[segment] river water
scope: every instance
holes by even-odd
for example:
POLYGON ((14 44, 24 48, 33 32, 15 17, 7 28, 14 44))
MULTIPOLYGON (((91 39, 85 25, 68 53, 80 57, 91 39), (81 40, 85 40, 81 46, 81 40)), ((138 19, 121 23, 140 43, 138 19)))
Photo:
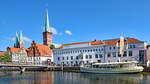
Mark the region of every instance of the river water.
POLYGON ((11 71, 7 72, 0 72, 0 84, 150 84, 150 73, 146 73, 130 74, 100 74, 84 73, 66 72, 62 72, 58 71, 54 72, 26 72, 22 73, 15 71, 11 71))

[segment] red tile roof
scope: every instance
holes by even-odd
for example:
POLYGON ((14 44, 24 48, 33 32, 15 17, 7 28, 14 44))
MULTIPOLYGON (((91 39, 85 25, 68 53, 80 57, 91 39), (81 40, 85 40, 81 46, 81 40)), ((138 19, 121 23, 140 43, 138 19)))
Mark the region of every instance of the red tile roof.
POLYGON ((26 49, 28 57, 29 56, 51 56, 52 54, 52 49, 51 49, 46 45, 36 43, 33 41, 31 45, 28 49, 26 49))
POLYGON ((5 56, 3 55, 7 52, 5 51, 0 51, 0 56, 5 56))
POLYGON ((12 53, 17 52, 21 52, 21 49, 20 48, 8 47, 8 48, 11 54, 12 53))
POLYGON ((52 50, 47 46, 42 44, 38 44, 36 43, 37 48, 39 52, 40 56, 51 56, 52 52, 52 50))
MULTIPOLYGON (((72 45, 76 44, 89 43, 92 45, 99 45, 103 44, 103 42, 100 40, 96 40, 98 41, 92 41, 84 42, 70 43, 61 45, 59 48, 63 48, 64 45, 72 45)), ((115 40, 108 40, 104 41, 105 46, 106 45, 117 45, 115 44, 121 40, 117 39, 115 40)), ((125 43, 129 42, 127 43, 134 43, 139 42, 141 41, 134 38, 127 38, 125 43)))
POLYGON ((71 43, 61 45, 59 48, 63 48, 63 46, 68 45, 80 44, 85 43, 90 43, 92 45, 100 45, 104 43, 100 40, 95 40, 97 41, 91 41, 83 42, 71 43))
POLYGON ((93 45, 100 45, 104 43, 100 40, 96 40, 98 41, 90 41, 90 44, 93 45))
MULTIPOLYGON (((121 40, 107 40, 109 41, 105 41, 105 45, 116 45, 118 41, 119 42, 121 40)), ((127 38, 125 43, 134 43, 139 42, 141 41, 133 38, 127 38)))

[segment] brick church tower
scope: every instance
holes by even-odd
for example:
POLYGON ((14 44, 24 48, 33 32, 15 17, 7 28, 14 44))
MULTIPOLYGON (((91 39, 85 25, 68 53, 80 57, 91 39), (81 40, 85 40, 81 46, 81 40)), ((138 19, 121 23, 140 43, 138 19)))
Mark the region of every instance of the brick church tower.
POLYGON ((52 45, 52 33, 50 29, 49 22, 48 11, 46 12, 46 16, 45 27, 43 33, 43 44, 48 46, 52 45))

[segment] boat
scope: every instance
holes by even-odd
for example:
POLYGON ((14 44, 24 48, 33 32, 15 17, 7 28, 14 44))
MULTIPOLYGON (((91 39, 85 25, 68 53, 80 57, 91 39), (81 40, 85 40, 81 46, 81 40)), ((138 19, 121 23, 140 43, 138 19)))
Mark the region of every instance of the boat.
POLYGON ((113 74, 118 73, 137 73, 142 72, 144 68, 142 66, 138 66, 138 62, 132 61, 128 62, 118 62, 104 63, 94 63, 90 65, 81 65, 80 70, 81 72, 96 73, 115 73, 113 74))

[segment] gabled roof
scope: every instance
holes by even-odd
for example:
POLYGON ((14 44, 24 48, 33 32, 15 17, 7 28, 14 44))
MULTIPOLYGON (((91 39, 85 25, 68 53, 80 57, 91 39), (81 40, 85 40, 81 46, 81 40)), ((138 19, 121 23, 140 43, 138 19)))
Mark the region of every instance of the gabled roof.
POLYGON ((47 46, 42 44, 38 44, 36 43, 37 48, 39 52, 40 56, 51 56, 52 52, 52 50, 47 46))

